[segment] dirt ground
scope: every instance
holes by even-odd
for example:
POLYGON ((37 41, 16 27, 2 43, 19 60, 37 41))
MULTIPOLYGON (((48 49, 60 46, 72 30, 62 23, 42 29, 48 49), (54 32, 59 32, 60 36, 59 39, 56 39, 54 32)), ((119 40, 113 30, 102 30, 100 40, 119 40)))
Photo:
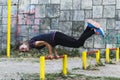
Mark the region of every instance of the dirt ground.
MULTIPOLYGON (((37 73, 39 74, 40 69, 39 71, 40 66, 39 62, 39 58, 9 58, 11 59, 4 58, 0 58, 0 80, 9 80, 13 79, 16 80, 20 80, 22 75, 27 74, 32 74, 37 73)), ((104 77, 102 76, 109 77, 115 77, 120 78, 120 62, 118 62, 114 64, 106 64, 103 62, 105 66, 94 67, 93 69, 87 70, 83 70, 82 67, 82 63, 81 58, 75 57, 77 58, 68 58, 68 71, 73 74, 82 74, 90 76, 95 76, 104 77)), ((45 71, 47 73, 60 73, 62 69, 62 59, 58 59, 56 60, 46 60, 45 71)), ((90 59, 87 61, 88 65, 95 65, 95 59, 90 59)))

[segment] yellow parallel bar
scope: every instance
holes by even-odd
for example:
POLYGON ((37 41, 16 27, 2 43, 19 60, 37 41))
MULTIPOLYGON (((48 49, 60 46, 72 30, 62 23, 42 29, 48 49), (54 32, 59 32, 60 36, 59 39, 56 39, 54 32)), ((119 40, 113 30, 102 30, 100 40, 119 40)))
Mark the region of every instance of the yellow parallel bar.
POLYGON ((63 74, 66 75, 67 75, 67 55, 64 55, 63 62, 63 74))
POLYGON ((86 58, 87 60, 86 56, 87 58, 87 54, 88 53, 84 52, 82 54, 82 59, 83 69, 87 70, 86 69, 87 67, 86 66, 87 62, 86 58))
POLYGON ((98 50, 96 54, 96 63, 99 64, 100 64, 100 50, 98 50))
POLYGON ((119 48, 117 48, 116 53, 116 60, 118 63, 119 59, 119 48))
POLYGON ((110 55, 109 57, 110 52, 109 48, 106 48, 106 63, 109 63, 110 61, 110 55))
POLYGON ((45 58, 46 57, 42 56, 40 58, 40 80, 45 80, 45 58))
POLYGON ((10 41, 11 43, 10 39, 11 35, 10 36, 11 30, 10 28, 11 24, 11 0, 8 0, 8 21, 7 25, 8 23, 7 28, 7 57, 10 58, 10 41))

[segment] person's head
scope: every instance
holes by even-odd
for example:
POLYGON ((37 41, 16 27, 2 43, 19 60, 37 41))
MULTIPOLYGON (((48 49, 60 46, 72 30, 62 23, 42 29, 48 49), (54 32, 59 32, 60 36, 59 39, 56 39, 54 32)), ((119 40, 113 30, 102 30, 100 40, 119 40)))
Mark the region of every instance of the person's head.
POLYGON ((29 50, 29 46, 27 42, 24 42, 23 44, 19 46, 19 51, 22 52, 28 52, 29 50))

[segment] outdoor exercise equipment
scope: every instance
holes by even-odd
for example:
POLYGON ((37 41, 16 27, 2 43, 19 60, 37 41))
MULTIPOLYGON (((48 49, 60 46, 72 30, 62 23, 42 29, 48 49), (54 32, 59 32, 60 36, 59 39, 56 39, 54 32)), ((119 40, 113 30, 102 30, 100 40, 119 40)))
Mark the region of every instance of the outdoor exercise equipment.
MULTIPOLYGON (((40 80, 45 80, 45 60, 49 60, 52 58, 48 57, 42 56, 40 58, 40 80)), ((62 71, 63 75, 67 75, 67 55, 64 55, 59 57, 60 58, 63 58, 63 67, 62 71)), ((54 57, 52 59, 59 59, 55 57, 54 57)))
POLYGON ((7 28, 7 57, 10 58, 10 47, 11 37, 10 39, 11 35, 11 27, 10 29, 11 23, 11 0, 8 0, 8 15, 7 28))
POLYGON ((82 52, 82 65, 83 69, 85 69, 86 71, 87 67, 87 54, 92 54, 96 53, 96 63, 99 64, 100 62, 100 50, 93 50, 95 51, 91 51, 85 52, 87 51, 82 52))
POLYGON ((110 51, 115 50, 116 52, 116 60, 118 63, 119 59, 119 48, 106 48, 106 63, 110 63, 110 51))

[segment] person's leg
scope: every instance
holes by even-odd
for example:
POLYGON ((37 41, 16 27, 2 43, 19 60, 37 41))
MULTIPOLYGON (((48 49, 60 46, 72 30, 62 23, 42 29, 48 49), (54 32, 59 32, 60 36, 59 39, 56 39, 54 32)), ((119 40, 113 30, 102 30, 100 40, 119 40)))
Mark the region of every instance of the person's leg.
POLYGON ((60 45, 68 47, 75 47, 73 46, 74 42, 78 41, 77 40, 65 34, 60 32, 56 32, 54 40, 55 40, 55 44, 58 45, 60 45))
POLYGON ((79 45, 78 44, 79 47, 84 45, 85 41, 94 34, 95 34, 94 29, 93 29, 88 26, 87 27, 83 33, 79 38, 77 41, 77 42, 79 45))
POLYGON ((94 30, 90 29, 92 28, 87 27, 83 33, 78 40, 75 39, 60 32, 56 32, 55 39, 55 41, 56 45, 60 45, 68 47, 77 48, 84 45, 85 40, 87 39, 95 33, 94 30))

